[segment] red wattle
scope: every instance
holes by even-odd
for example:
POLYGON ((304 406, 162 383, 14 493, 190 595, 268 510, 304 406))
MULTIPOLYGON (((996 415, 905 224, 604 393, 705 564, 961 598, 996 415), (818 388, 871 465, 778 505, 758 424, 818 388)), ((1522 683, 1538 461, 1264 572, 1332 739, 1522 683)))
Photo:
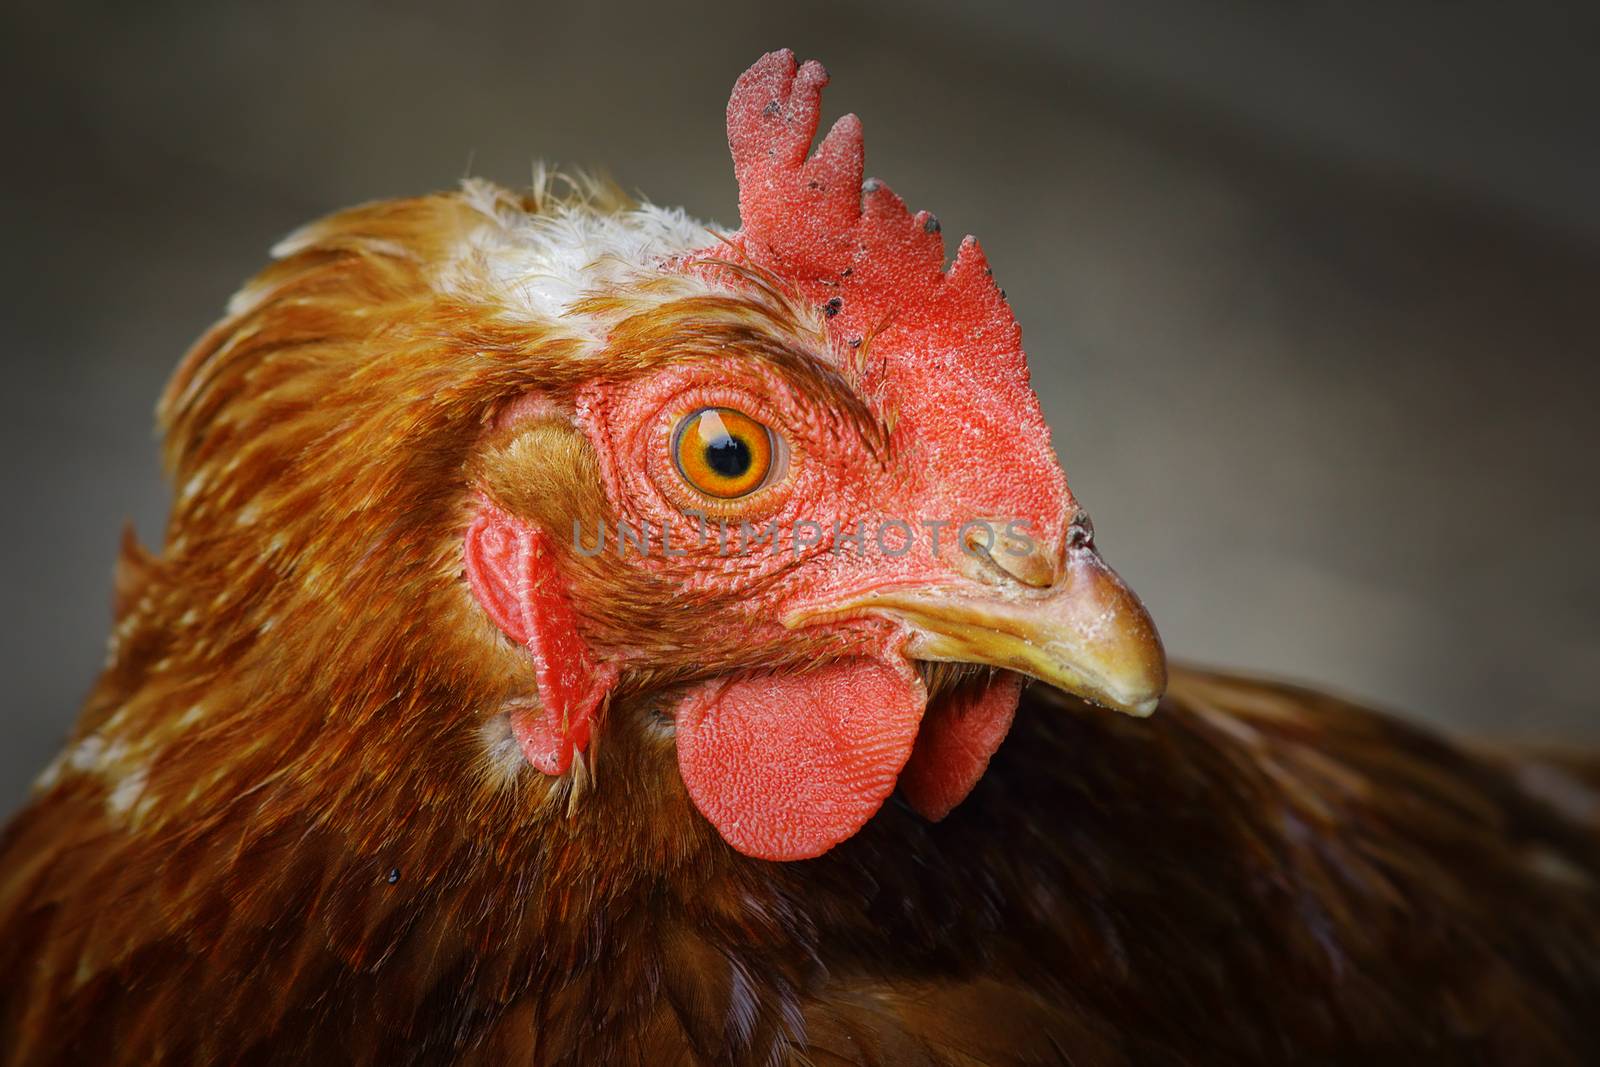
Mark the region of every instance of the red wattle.
POLYGON ((967 685, 935 701, 926 713, 912 754, 899 779, 902 792, 912 807, 930 821, 939 821, 965 799, 985 772, 992 756, 1007 735, 1016 711, 1024 681, 1023 677, 1006 671, 984 686, 967 685))
POLYGON ((903 661, 855 659, 801 673, 757 675, 710 682, 691 692, 677 710, 677 749, 681 774, 695 805, 734 848, 755 858, 784 861, 815 857, 857 832, 893 791, 898 774, 910 754, 925 704, 925 691, 914 671, 903 661))

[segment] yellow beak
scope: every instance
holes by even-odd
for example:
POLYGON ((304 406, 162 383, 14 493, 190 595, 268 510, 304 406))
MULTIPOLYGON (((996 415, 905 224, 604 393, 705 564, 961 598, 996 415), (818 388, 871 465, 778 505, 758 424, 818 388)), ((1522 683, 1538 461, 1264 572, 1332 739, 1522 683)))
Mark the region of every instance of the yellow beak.
POLYGON ((915 659, 984 664, 1020 672, 1095 703, 1135 716, 1151 715, 1166 687, 1166 663, 1162 644, 1152 620, 1136 596, 1101 559, 1087 536, 1070 540, 1058 558, 1045 561, 1037 554, 1012 558, 1002 551, 976 554, 968 580, 956 585, 872 592, 837 607, 888 616, 903 621, 912 631, 906 652, 915 659))

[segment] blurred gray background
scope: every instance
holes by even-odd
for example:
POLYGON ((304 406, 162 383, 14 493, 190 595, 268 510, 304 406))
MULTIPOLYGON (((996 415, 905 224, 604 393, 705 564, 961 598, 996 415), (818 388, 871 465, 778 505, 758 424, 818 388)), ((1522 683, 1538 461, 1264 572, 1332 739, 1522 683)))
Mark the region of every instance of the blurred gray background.
POLYGON ((1365 5, 1257 0, 1075 4, 685 4, 155 3, 93 6, 11 1, 0 20, 0 83, 5 91, 3 309, 6 499, 0 812, 14 805, 63 737, 103 655, 115 545, 125 516, 158 545, 166 504, 151 409, 169 369, 279 236, 304 220, 356 201, 447 187, 468 173, 521 183, 535 158, 606 166, 626 186, 726 223, 737 218, 721 114, 732 79, 763 51, 784 45, 825 62, 835 76, 825 106, 864 116, 870 171, 942 217, 947 235, 978 232, 1023 324, 1038 387, 1075 491, 1094 513, 1104 551, 1146 599, 1175 655, 1316 682, 1465 734, 1599 741, 1600 511, 1595 499, 1600 338, 1600 8, 1412 1, 1365 5))

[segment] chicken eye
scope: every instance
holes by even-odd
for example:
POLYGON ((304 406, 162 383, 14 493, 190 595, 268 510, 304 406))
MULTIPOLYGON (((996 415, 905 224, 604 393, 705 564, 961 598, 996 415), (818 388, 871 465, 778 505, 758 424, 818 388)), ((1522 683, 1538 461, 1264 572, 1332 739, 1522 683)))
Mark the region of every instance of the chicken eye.
POLYGON ((674 432, 672 450, 678 471, 693 488, 709 496, 721 499, 730 499, 747 495, 763 485, 771 471, 775 437, 768 428, 743 413, 730 408, 707 407, 682 418, 674 432))

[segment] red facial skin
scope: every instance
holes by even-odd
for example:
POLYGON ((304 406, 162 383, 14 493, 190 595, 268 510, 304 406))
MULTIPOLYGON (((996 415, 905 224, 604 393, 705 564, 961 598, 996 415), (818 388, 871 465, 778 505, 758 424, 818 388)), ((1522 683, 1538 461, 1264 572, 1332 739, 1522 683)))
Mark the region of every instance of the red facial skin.
MULTIPOLYGON (((1005 499, 991 492, 964 502, 964 490, 933 476, 931 452, 903 420, 893 432, 889 460, 879 461, 854 429, 772 374, 751 369, 734 384, 718 369, 687 364, 619 387, 597 387, 583 395, 576 419, 598 455, 606 494, 619 521, 658 531, 671 523, 673 556, 656 549, 628 560, 682 589, 737 593, 742 615, 708 626, 708 640, 738 640, 755 669, 741 677, 716 676, 684 694, 677 715, 680 767, 691 797, 737 849, 766 859, 795 859, 819 854, 858 830, 900 781, 910 802, 931 818, 941 818, 971 790, 1007 731, 1020 691, 1020 678, 1002 673, 986 690, 964 690, 940 702, 919 738, 927 695, 901 650, 903 635, 894 628, 848 620, 813 623, 811 630, 831 630, 850 658, 809 670, 760 671, 762 649, 778 653, 796 634, 783 622, 797 613, 880 589, 961 584, 955 526, 942 529, 936 553, 931 532, 920 525, 904 554, 890 533, 887 553, 873 536, 834 552, 833 530, 873 529, 881 518, 935 519, 980 516, 1023 519, 1043 538, 1058 536, 1071 501, 1065 494, 1005 499), (709 405, 733 407, 764 423, 783 439, 787 453, 777 478, 746 498, 720 503, 697 493, 679 474, 670 455, 671 428, 686 414, 709 405), (779 530, 780 552, 738 548, 740 523, 779 530), (797 522, 817 522, 819 543, 791 552, 797 522), (712 533, 698 544, 690 509, 706 512, 712 533), (717 518, 731 531, 725 551, 717 542, 717 518)), ((514 733, 535 768, 560 774, 586 742, 592 715, 627 660, 627 650, 589 649, 576 637, 576 614, 549 591, 552 572, 539 570, 535 545, 555 534, 526 528, 502 513, 484 512, 468 539, 469 570, 479 597, 504 631, 529 648, 540 671, 541 706, 513 723, 514 733), (563 676, 546 668, 552 659, 568 668, 563 676)), ((1010 434, 978 434, 974 449, 1001 458, 1017 450, 1010 434)))
MULTIPOLYGON (((872 422, 867 428, 767 366, 738 360, 687 361, 626 382, 599 382, 579 393, 574 421, 595 449, 608 502, 617 520, 658 531, 671 523, 673 556, 657 550, 630 561, 686 592, 724 593, 737 614, 708 629, 707 642, 736 638, 749 669, 714 674, 682 696, 676 717, 680 768, 692 798, 735 848, 757 857, 788 860, 817 855, 856 832, 904 777, 907 798, 930 818, 941 818, 971 790, 1010 725, 1021 680, 1003 673, 985 689, 966 688, 938 705, 919 741, 928 695, 902 650, 908 634, 897 624, 854 616, 807 622, 802 618, 876 590, 964 585, 956 527, 969 520, 1018 521, 1033 540, 1054 547, 1075 509, 1032 389, 1015 321, 970 237, 947 272, 936 220, 911 213, 881 184, 862 185, 860 123, 846 115, 808 161, 825 72, 784 52, 767 55, 739 80, 729 106, 730 142, 740 183, 743 231, 705 254, 706 260, 741 260, 782 282, 798 305, 815 309, 819 335, 809 358, 844 381, 872 422), (788 460, 769 484, 736 501, 715 501, 689 486, 672 463, 671 435, 680 418, 708 405, 735 408, 772 429, 783 440, 788 460), (695 510, 730 527, 777 525, 781 551, 721 549, 715 536, 697 543, 695 510), (798 668, 784 661, 784 646, 831 631, 834 658, 798 668), (892 530, 881 544, 870 533, 891 518, 914 527, 908 551, 892 530), (863 544, 832 552, 835 526, 870 531, 863 544), (797 523, 819 524, 818 543, 796 547, 797 523), (946 522, 936 545, 925 520, 946 522)), ((566 532, 518 529, 514 518, 481 518, 467 541, 468 571, 490 615, 540 661, 555 649, 593 681, 568 683, 541 671, 542 729, 521 728, 517 736, 541 770, 561 772, 630 651, 577 646, 575 613, 552 605, 558 585, 531 571, 537 552, 505 549, 566 532)), ((693 256, 668 268, 704 272, 737 288, 731 273, 693 256)))

